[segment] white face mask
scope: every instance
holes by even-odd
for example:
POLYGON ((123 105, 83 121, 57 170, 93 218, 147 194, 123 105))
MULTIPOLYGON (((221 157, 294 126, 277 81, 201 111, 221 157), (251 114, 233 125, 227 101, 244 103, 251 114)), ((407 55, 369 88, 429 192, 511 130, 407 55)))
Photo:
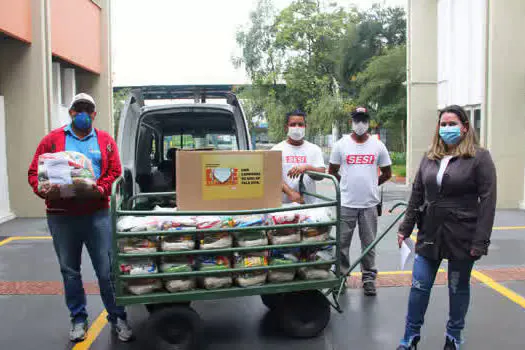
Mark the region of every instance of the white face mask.
POLYGON ((291 139, 295 141, 299 141, 303 139, 305 136, 305 128, 303 127, 289 127, 288 130, 288 135, 291 139))
POLYGON ((369 123, 361 122, 356 122, 352 121, 352 129, 358 136, 362 136, 363 135, 368 131, 369 127, 369 123))

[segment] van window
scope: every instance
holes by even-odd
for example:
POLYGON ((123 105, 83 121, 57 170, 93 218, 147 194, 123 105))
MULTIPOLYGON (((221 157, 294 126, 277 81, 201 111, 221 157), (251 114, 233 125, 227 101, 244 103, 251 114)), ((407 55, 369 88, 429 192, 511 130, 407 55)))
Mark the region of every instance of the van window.
POLYGON ((237 136, 230 134, 220 134, 212 133, 214 134, 196 135, 192 135, 182 134, 164 136, 164 150, 163 155, 164 159, 167 159, 166 155, 170 148, 185 149, 214 148, 212 149, 229 151, 231 150, 239 150, 237 136))

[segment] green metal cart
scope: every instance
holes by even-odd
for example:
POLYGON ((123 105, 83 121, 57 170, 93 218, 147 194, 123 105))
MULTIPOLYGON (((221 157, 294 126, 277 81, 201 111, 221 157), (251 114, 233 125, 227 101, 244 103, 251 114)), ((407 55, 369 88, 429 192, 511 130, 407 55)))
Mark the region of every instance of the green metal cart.
MULTIPOLYGON (((175 198, 175 193, 146 193, 130 196, 126 193, 123 178, 119 178, 113 185, 113 194, 111 198, 111 208, 113 232, 113 248, 116 255, 114 266, 116 290, 116 300, 119 305, 144 304, 150 312, 149 326, 155 337, 152 341, 158 349, 191 349, 198 341, 198 316, 189 305, 192 301, 209 300, 247 296, 260 295, 264 304, 279 315, 280 326, 287 335, 304 338, 318 336, 324 329, 330 320, 330 306, 342 313, 339 299, 344 290, 347 276, 341 272, 340 241, 340 216, 341 206, 339 186, 335 177, 321 173, 309 173, 309 175, 331 180, 336 198, 331 198, 314 193, 303 193, 318 198, 318 203, 300 206, 300 210, 327 207, 335 208, 335 219, 327 222, 271 226, 272 229, 298 228, 319 226, 326 227, 335 227, 335 239, 330 238, 326 241, 230 248, 206 250, 160 251, 152 253, 125 253, 119 251, 119 239, 133 237, 152 237, 193 234, 196 241, 198 235, 228 232, 233 233, 270 230, 268 226, 256 226, 241 228, 213 229, 182 231, 118 232, 117 227, 118 219, 125 216, 235 216, 255 214, 268 214, 289 211, 291 208, 275 208, 235 211, 162 211, 138 210, 137 201, 152 198, 175 198), (300 262, 291 264, 227 269, 212 271, 193 271, 173 273, 139 274, 123 274, 119 265, 131 258, 159 258, 163 256, 175 256, 230 255, 237 253, 268 251, 274 249, 329 247, 334 247, 335 257, 329 260, 310 262, 300 262), (218 276, 226 274, 232 275, 252 272, 329 265, 333 266, 329 278, 320 280, 296 280, 279 283, 268 283, 260 286, 223 288, 211 290, 201 289, 172 293, 166 291, 140 295, 132 295, 125 290, 125 282, 137 279, 156 279, 218 276)), ((357 266, 370 249, 374 248, 402 217, 402 212, 383 233, 377 237, 374 241, 350 267, 350 272, 357 266)))

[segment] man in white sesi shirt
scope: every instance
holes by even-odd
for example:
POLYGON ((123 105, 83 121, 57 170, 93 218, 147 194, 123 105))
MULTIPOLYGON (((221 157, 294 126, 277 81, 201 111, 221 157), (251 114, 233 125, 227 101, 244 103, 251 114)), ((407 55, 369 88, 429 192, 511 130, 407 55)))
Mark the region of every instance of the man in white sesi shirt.
MULTIPOLYGON (((341 247, 342 269, 343 273, 347 273, 350 266, 349 249, 356 224, 358 224, 362 250, 371 244, 376 237, 377 231, 378 212, 377 207, 380 202, 379 193, 379 186, 391 178, 391 159, 385 146, 380 140, 373 137, 368 133, 370 117, 365 107, 359 107, 352 114, 352 134, 343 136, 334 146, 330 158, 329 173, 337 177, 340 181, 341 195, 341 247), (381 173, 378 179, 378 167, 381 173)), ((366 296, 376 296, 375 280, 377 273, 375 265, 375 249, 373 249, 361 261, 363 288, 366 296)))
MULTIPOLYGON (((300 175, 307 171, 325 172, 325 165, 320 147, 304 140, 306 128, 306 113, 297 110, 286 115, 286 119, 285 130, 287 134, 287 139, 274 146, 271 150, 278 150, 282 152, 282 180, 283 202, 286 203, 296 202, 301 204, 314 202, 316 198, 309 196, 301 196, 299 189, 299 179, 300 175)), ((316 179, 305 174, 303 181, 306 192, 315 193, 316 188, 315 183, 316 179)))

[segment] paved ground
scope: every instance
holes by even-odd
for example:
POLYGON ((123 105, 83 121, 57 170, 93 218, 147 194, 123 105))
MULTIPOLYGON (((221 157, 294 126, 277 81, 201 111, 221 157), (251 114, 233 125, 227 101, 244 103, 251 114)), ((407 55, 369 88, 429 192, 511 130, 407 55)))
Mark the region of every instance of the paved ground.
MULTIPOLYGON (((378 247, 378 266, 383 273, 379 278, 379 294, 377 298, 364 298, 359 288, 359 276, 355 276, 348 282, 350 289, 342 300, 344 314, 333 312, 330 324, 322 336, 313 340, 303 341, 284 338, 274 327, 275 322, 257 297, 195 303, 194 307, 203 319, 204 335, 207 350, 238 349, 335 350, 352 349, 375 350, 395 349, 402 332, 410 280, 410 271, 399 271, 399 256, 395 244, 395 229, 378 247)), ((67 339, 68 316, 64 305, 59 271, 44 219, 31 220, 15 220, 0 226, 0 349, 72 349, 67 339)), ((462 349, 483 350, 502 348, 510 350, 523 350, 525 341, 523 330, 525 323, 525 213, 520 211, 498 211, 490 255, 477 263, 472 285, 472 304, 467 323, 467 342, 462 349)), ((89 339, 73 349, 146 349, 141 341, 149 339, 144 330, 148 315, 142 307, 129 308, 131 322, 137 334, 137 342, 129 344, 121 344, 112 337, 103 317, 99 316, 103 310, 89 258, 85 253, 83 274, 88 294, 88 307, 92 323, 89 339)), ((441 273, 434 291, 423 334, 422 349, 442 349, 444 328, 447 316, 448 302, 445 273, 441 273)), ((405 186, 389 184, 385 193, 386 209, 395 201, 406 199, 407 193, 405 186)), ((380 220, 380 230, 385 229, 396 215, 383 215, 380 220)), ((354 256, 358 255, 359 245, 356 237, 352 251, 354 256)), ((320 184, 319 191, 326 193, 331 192, 327 184, 320 184)))

